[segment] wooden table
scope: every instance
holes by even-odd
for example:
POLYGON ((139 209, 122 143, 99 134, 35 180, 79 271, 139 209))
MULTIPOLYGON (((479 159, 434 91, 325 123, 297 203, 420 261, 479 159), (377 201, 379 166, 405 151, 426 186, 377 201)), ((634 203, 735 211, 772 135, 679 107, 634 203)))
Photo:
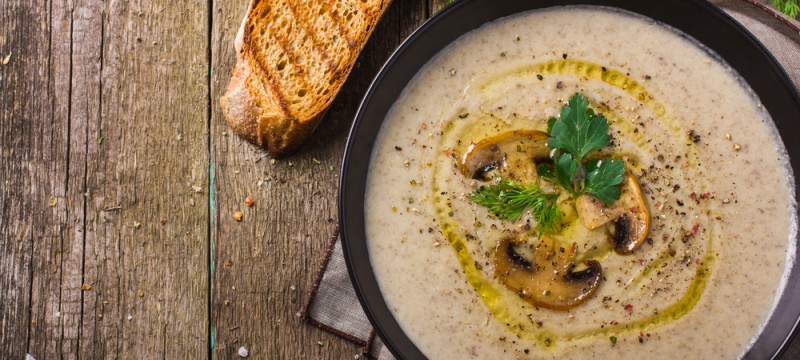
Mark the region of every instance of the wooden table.
POLYGON ((357 346, 301 322, 296 315, 308 296, 308 288, 322 259, 328 236, 338 222, 336 204, 338 171, 350 123, 369 82, 397 45, 420 23, 447 3, 443 0, 393 1, 324 122, 300 154, 275 162, 231 133, 221 116, 217 100, 227 85, 234 60, 233 38, 246 8, 246 1, 80 0, 4 0, 0 6, 0 297, 0 358, 22 358, 27 352, 37 358, 235 358, 240 345, 248 348, 252 358, 292 359, 297 358, 347 359, 358 353, 357 346), (241 223, 231 218, 236 210, 245 213, 241 223), (247 195, 256 201, 251 209, 244 204, 247 195))

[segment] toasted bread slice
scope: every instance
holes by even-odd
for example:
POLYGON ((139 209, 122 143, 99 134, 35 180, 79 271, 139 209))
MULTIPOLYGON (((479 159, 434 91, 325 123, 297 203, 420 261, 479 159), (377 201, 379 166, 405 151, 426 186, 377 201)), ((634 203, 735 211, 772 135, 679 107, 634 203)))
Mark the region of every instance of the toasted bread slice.
POLYGON ((266 148, 272 156, 285 155, 298 148, 316 128, 349 74, 365 42, 388 4, 389 0, 320 0, 307 2, 299 0, 253 0, 236 39, 237 61, 229 87, 220 102, 225 118, 236 133, 251 143, 266 148))

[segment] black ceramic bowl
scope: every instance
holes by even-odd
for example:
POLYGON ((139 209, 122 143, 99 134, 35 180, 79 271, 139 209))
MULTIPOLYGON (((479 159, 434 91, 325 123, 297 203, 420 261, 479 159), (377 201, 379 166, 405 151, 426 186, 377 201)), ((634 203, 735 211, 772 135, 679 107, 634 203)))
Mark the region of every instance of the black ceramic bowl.
MULTIPOLYGON (((750 33, 725 13, 703 0, 664 0, 654 1, 632 0, 506 0, 502 1, 461 0, 430 19, 409 37, 395 52, 380 71, 367 93, 356 116, 347 145, 340 181, 339 210, 344 253, 350 274, 363 307, 384 342, 397 357, 405 359, 424 359, 423 355, 404 333, 385 304, 374 275, 366 243, 364 212, 366 181, 370 158, 375 140, 386 114, 412 77, 438 52, 460 36, 487 22, 527 10, 574 4, 599 5, 619 8, 644 15, 685 32, 716 52, 741 74, 758 95, 774 120, 786 145, 795 175, 800 169, 800 142, 794 141, 800 133, 800 98, 788 77, 774 58, 750 33)), ((779 356, 790 341, 800 316, 800 269, 796 265, 792 271, 789 283, 764 331, 746 354, 747 359, 764 359, 779 356)), ((799 191, 795 183, 795 197, 799 191)))

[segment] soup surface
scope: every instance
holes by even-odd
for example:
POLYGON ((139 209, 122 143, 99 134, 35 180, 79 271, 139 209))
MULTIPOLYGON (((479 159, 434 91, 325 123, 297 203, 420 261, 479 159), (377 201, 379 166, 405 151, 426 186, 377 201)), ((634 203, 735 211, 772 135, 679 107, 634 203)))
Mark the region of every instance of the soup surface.
POLYGON ((645 17, 600 7, 562 7, 523 13, 493 22, 464 35, 432 59, 408 85, 387 116, 372 155, 365 207, 370 258, 385 300, 410 339, 431 359, 498 358, 735 358, 745 351, 770 315, 794 259, 795 216, 794 183, 782 143, 770 118, 750 88, 720 58, 685 35, 645 17), (550 237, 563 248, 576 249, 575 272, 591 259, 602 265, 602 279, 595 292, 581 304, 562 311, 534 305, 502 282, 493 259, 499 242, 510 236, 526 237, 531 245, 540 241, 530 211, 517 221, 501 220, 467 197, 480 187, 492 184, 493 178, 474 179, 460 172, 461 161, 478 142, 512 131, 548 130, 548 123, 577 92, 588 99, 590 108, 608 119, 611 144, 587 156, 622 159, 628 172, 638 181, 651 219, 645 242, 629 255, 612 251, 607 225, 590 230, 577 220, 571 196, 553 187, 562 202, 562 229, 550 237))

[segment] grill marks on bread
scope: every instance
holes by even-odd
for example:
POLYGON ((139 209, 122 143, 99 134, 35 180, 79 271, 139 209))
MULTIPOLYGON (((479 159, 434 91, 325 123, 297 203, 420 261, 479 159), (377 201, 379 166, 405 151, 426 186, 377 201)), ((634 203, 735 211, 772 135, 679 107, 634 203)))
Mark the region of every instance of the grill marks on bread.
POLYGON ((240 32, 239 62, 234 70, 234 79, 244 78, 244 81, 232 81, 220 102, 224 116, 235 132, 256 145, 267 148, 271 155, 280 156, 298 147, 313 131, 345 81, 369 35, 388 4, 389 0, 253 0, 240 32), (242 114, 250 114, 246 119, 231 119, 242 114), (239 111, 249 105, 249 111, 239 111))
POLYGON ((245 33, 245 51, 267 56, 248 56, 257 64, 255 73, 261 79, 267 79, 268 84, 263 84, 273 92, 285 115, 290 118, 305 118, 327 107, 335 94, 332 88, 338 82, 343 80, 342 74, 349 71, 352 62, 347 60, 356 57, 361 44, 349 32, 356 34, 366 31, 367 17, 374 11, 372 2, 332 0, 319 0, 306 3, 287 1, 263 1, 254 3, 245 33))

